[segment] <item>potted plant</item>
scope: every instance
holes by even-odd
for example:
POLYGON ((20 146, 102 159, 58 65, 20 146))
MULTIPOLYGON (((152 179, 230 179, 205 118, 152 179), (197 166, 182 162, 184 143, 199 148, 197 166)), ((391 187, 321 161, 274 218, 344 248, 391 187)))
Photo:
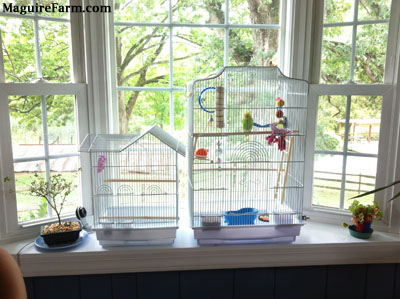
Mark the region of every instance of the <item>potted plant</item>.
MULTIPOLYGON (((376 219, 381 219, 383 215, 379 208, 379 203, 375 200, 373 204, 364 205, 357 200, 354 200, 348 209, 352 212, 352 221, 354 225, 349 226, 349 230, 351 235, 357 238, 366 239, 371 236, 373 231, 371 227, 372 222, 376 219)), ((343 223, 344 227, 348 227, 347 223, 343 223)))
POLYGON ((71 192, 72 186, 72 182, 66 180, 61 174, 53 175, 50 177, 50 181, 48 181, 36 174, 35 174, 30 186, 30 195, 36 196, 44 198, 57 215, 58 223, 42 226, 41 231, 41 235, 43 238, 45 243, 50 246, 66 244, 75 242, 79 238, 79 234, 82 229, 80 222, 61 222, 61 214, 66 198, 71 192))

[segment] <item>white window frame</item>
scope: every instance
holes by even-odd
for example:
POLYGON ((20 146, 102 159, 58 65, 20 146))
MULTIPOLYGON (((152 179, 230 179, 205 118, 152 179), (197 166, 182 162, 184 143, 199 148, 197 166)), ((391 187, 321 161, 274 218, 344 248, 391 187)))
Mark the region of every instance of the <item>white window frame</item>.
MULTIPOLYGON (((75 120, 77 132, 77 141, 79 145, 90 131, 104 132, 108 122, 102 121, 104 113, 98 111, 94 108, 102 105, 104 98, 100 98, 96 103, 94 90, 98 88, 92 84, 93 89, 89 90, 86 81, 97 81, 97 84, 102 85, 101 80, 93 79, 95 73, 100 76, 106 72, 91 72, 86 70, 90 68, 96 68, 97 62, 93 60, 86 62, 85 57, 92 57, 90 53, 92 44, 90 39, 84 39, 84 34, 89 35, 95 26, 94 21, 103 18, 102 14, 70 14, 70 19, 43 16, 35 14, 31 15, 19 15, 10 13, 0 12, 1 16, 33 19, 37 31, 39 20, 70 22, 71 28, 71 42, 72 62, 71 76, 74 83, 49 83, 39 80, 35 83, 5 83, 3 55, 0 47, 0 170, 0 216, 0 243, 6 243, 10 241, 37 235, 39 225, 55 221, 55 217, 40 219, 22 223, 18 223, 16 193, 9 190, 15 190, 14 173, 9 108, 9 96, 15 95, 30 96, 42 96, 42 104, 45 96, 62 95, 75 95, 75 120), (3 177, 11 178, 9 182, 4 182, 3 177), (87 20, 86 25, 83 20, 84 16, 87 20), (99 119, 95 123, 94 119, 99 119)), ((91 174, 90 160, 87 155, 80 155, 80 162, 82 169, 78 177, 81 186, 80 197, 89 214, 92 214, 91 182, 90 178, 91 174)), ((83 5, 82 0, 70 0, 70 5, 83 5)), ((44 160, 62 157, 60 156, 52 156, 45 152, 44 160)), ((76 216, 73 214, 63 216, 63 219, 69 219, 76 216)), ((36 60, 40 62, 40 54, 36 50, 36 60)), ((40 42, 36 36, 35 43, 40 42)), ((92 4, 86 0, 85 4, 92 4)), ((72 154, 70 156, 76 156, 80 154, 72 154)))
MULTIPOLYGON (((398 17, 400 10, 400 2, 392 0, 391 17, 389 21, 389 29, 385 68, 385 80, 383 84, 356 84, 352 83, 344 84, 319 84, 320 76, 321 56, 324 9, 324 1, 314 1, 314 5, 308 8, 308 13, 313 15, 312 25, 308 26, 306 35, 310 36, 312 41, 309 53, 312 65, 309 69, 309 80, 311 81, 309 97, 306 149, 306 160, 304 195, 304 213, 314 221, 340 224, 343 221, 350 221, 350 211, 312 205, 313 168, 315 148, 315 137, 318 108, 318 97, 326 95, 351 96, 382 96, 382 111, 377 170, 376 186, 383 186, 399 178, 400 168, 399 162, 400 154, 398 154, 399 144, 399 120, 400 106, 399 91, 395 88, 399 85, 399 49, 399 22, 398 17)), ((398 201, 391 203, 386 202, 393 190, 388 190, 375 195, 375 199, 379 202, 384 214, 384 220, 387 224, 379 223, 373 226, 380 230, 400 233, 400 223, 397 219, 400 215, 400 205, 398 201)), ((352 67, 349 75, 353 78, 354 72, 354 50, 355 36, 353 36, 352 67)), ((360 22, 349 22, 355 31, 357 24, 364 23, 360 22)), ((330 24, 324 27, 336 26, 338 24, 330 24)), ((369 23, 380 23, 373 21, 365 21, 369 23)))
MULTIPOLYGON (((185 92, 184 86, 174 86, 173 69, 173 34, 174 28, 181 28, 185 27, 194 28, 222 28, 225 30, 224 41, 224 66, 229 66, 229 29, 253 28, 268 29, 279 29, 279 43, 278 47, 279 57, 279 66, 285 74, 290 72, 291 51, 289 49, 292 31, 287 29, 291 25, 293 11, 292 6, 292 1, 285 0, 281 0, 280 7, 280 24, 238 24, 230 23, 229 12, 229 0, 225 0, 225 24, 209 24, 187 23, 181 23, 173 22, 172 7, 172 0, 169 0, 168 22, 162 23, 134 22, 114 22, 114 18, 113 13, 109 15, 107 26, 109 33, 107 37, 109 62, 108 68, 109 72, 109 80, 111 83, 110 97, 114 99, 110 105, 112 118, 110 122, 112 123, 111 129, 115 133, 119 133, 117 91, 148 91, 169 92, 170 130, 175 130, 174 125, 174 93, 179 92, 185 92), (115 47, 114 26, 128 26, 133 27, 137 26, 148 27, 162 27, 169 28, 169 87, 140 87, 116 86, 115 47)), ((113 5, 115 1, 109 0, 108 4, 113 5)), ((187 80, 189 81, 193 79, 193 78, 187 80)))

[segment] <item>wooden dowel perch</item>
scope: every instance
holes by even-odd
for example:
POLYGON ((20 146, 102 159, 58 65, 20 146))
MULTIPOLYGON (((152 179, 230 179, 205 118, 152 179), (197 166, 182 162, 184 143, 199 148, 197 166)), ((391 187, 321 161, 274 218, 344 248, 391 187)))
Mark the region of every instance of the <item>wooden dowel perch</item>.
POLYGON ((280 179, 281 173, 283 170, 283 162, 285 154, 285 153, 283 150, 281 153, 281 157, 279 169, 278 173, 276 186, 277 188, 275 190, 274 195, 274 199, 277 199, 278 195, 278 192, 280 184, 280 179))
POLYGON ((159 219, 172 220, 179 219, 176 217, 158 216, 100 216, 99 219, 141 219, 150 220, 159 219))
POLYGON ((193 169, 193 171, 217 171, 215 170, 222 171, 278 171, 278 169, 270 168, 218 168, 214 167, 216 168, 205 168, 193 169))
POLYGON ((157 179, 151 180, 129 179, 105 179, 104 182, 149 182, 154 183, 158 182, 165 183, 176 182, 176 180, 155 180, 157 179))
MULTIPOLYGON (((226 136, 245 135, 261 135, 272 134, 272 131, 253 131, 249 132, 225 132, 205 133, 193 133, 192 136, 196 138, 199 137, 210 137, 217 136, 215 137, 222 136, 226 136)), ((299 131, 294 129, 292 133, 299 133, 299 131)))
POLYGON ((283 187, 281 197, 281 204, 285 203, 284 202, 285 188, 286 186, 288 173, 290 161, 291 160, 291 156, 293 144, 293 137, 291 137, 288 151, 287 162, 285 171, 283 187))

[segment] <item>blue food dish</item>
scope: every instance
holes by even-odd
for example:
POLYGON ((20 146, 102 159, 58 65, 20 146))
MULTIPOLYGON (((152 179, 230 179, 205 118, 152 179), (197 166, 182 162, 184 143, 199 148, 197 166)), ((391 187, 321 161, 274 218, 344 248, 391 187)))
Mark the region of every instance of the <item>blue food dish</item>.
POLYGON ((235 211, 228 211, 224 212, 224 221, 229 225, 252 225, 257 217, 258 209, 252 208, 242 208, 242 209, 235 211))

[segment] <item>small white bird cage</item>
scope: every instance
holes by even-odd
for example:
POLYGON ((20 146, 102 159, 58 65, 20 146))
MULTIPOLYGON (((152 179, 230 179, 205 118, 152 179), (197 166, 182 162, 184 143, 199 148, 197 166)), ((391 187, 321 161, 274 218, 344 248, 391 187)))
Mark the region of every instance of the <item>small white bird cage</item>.
POLYGON ((302 226, 305 143, 307 112, 308 82, 285 77, 277 67, 225 67, 212 76, 189 83, 187 91, 189 97, 188 108, 188 194, 192 225, 195 237, 200 244, 215 244, 241 241, 292 242, 300 232, 302 226))
POLYGON ((160 244, 173 243, 178 225, 178 188, 179 184, 178 173, 178 154, 185 155, 185 146, 172 136, 155 125, 140 135, 100 134, 91 134, 86 137, 81 146, 81 151, 90 153, 91 159, 94 214, 94 229, 101 245, 147 244, 160 244))

